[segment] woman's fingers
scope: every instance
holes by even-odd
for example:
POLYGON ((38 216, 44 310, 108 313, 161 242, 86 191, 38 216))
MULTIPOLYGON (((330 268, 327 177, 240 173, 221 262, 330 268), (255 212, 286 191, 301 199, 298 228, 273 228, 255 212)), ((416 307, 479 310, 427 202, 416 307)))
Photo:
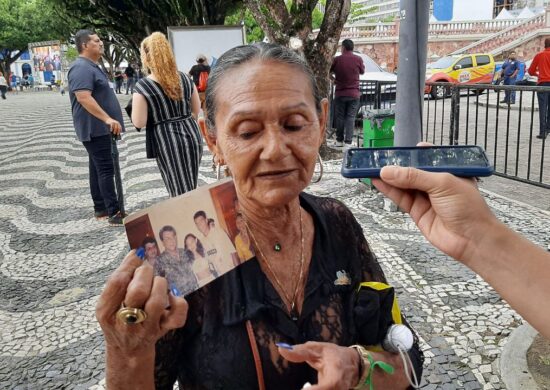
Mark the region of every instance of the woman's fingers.
POLYGON ((159 324, 162 314, 163 316, 164 311, 168 304, 168 288, 166 279, 162 277, 156 276, 151 281, 149 293, 143 306, 142 306, 148 316, 147 321, 151 324, 159 324))
POLYGON ((153 284, 153 268, 147 263, 142 263, 144 264, 135 270, 133 278, 129 284, 124 299, 125 306, 133 308, 143 308, 150 297, 153 284))
POLYGON ((121 304, 125 297, 127 288, 133 277, 135 270, 143 264, 143 261, 135 255, 135 251, 131 250, 127 255, 121 264, 113 273, 109 278, 96 306, 96 316, 100 323, 105 320, 113 317, 119 309, 121 304))
POLYGON ((176 297, 171 294, 168 294, 170 308, 164 311, 164 315, 162 316, 160 325, 162 330, 166 331, 183 327, 185 324, 187 318, 188 308, 188 304, 185 299, 180 297, 176 297))
POLYGON ((298 363, 305 362, 314 368, 318 370, 318 362, 321 356, 321 347, 319 343, 313 342, 308 342, 306 343, 292 346, 291 350, 279 346, 279 351, 282 356, 286 359, 294 363, 298 363))

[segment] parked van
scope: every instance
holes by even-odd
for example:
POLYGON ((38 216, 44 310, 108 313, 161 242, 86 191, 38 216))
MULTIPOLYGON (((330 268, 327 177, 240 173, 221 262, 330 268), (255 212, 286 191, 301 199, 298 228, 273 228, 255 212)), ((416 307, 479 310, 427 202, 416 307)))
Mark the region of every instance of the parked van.
MULTIPOLYGON (((427 65, 426 74, 426 82, 446 82, 458 84, 491 84, 495 70, 495 61, 491 54, 481 53, 483 54, 469 54, 446 56, 433 63, 427 65)), ((442 86, 433 86, 426 85, 425 89, 425 93, 431 95, 434 99, 441 98, 449 95, 449 88, 442 86)), ((482 93, 481 89, 478 93, 482 93)))

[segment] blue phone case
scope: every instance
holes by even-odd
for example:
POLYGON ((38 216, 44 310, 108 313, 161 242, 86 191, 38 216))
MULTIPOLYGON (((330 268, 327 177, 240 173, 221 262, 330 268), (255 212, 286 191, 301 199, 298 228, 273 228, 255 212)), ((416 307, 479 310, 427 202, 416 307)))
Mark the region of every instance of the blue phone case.
MULTIPOLYGON (((344 155, 341 171, 342 176, 348 178, 379 178, 381 169, 387 164, 375 167, 369 166, 362 166, 350 167, 351 155, 356 151, 366 150, 373 152, 377 150, 404 151, 408 150, 427 149, 435 150, 440 149, 467 149, 476 148, 479 155, 484 161, 486 165, 472 164, 466 164, 459 166, 448 166, 444 165, 438 166, 416 165, 415 168, 432 172, 445 172, 450 173, 456 176, 465 177, 485 177, 490 176, 494 173, 494 169, 491 165, 484 151, 481 147, 473 145, 466 145, 464 146, 444 146, 422 147, 395 147, 373 148, 352 148, 347 150, 344 155)), ((402 165, 405 166, 413 166, 411 165, 402 165)))

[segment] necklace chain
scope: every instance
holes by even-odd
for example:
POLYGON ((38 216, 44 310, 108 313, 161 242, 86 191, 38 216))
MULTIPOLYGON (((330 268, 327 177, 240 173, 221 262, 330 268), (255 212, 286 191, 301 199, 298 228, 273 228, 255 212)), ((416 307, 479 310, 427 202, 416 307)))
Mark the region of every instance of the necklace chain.
POLYGON ((297 309, 296 306, 296 302, 299 288, 303 277, 304 257, 304 240, 303 227, 302 210, 300 205, 300 226, 301 242, 300 265, 299 277, 294 288, 292 299, 291 300, 282 285, 277 275, 272 268, 267 258, 259 246, 255 237, 247 222, 245 222, 247 228, 256 248, 263 259, 269 271, 273 276, 275 282, 290 305, 290 314, 293 316, 297 309))

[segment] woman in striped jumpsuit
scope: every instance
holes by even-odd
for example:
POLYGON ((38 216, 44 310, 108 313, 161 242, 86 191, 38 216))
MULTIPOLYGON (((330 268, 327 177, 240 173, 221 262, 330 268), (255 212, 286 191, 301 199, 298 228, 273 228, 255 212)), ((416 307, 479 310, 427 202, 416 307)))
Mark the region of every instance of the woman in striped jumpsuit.
POLYGON ((162 178, 171 197, 180 195, 197 187, 199 166, 203 151, 201 134, 196 120, 200 109, 200 101, 195 85, 188 76, 178 71, 172 50, 164 34, 155 32, 143 40, 140 51, 143 64, 150 74, 139 81, 135 87, 132 104, 132 121, 136 127, 141 128, 147 125, 148 129, 152 126, 153 130, 153 149, 162 178))

